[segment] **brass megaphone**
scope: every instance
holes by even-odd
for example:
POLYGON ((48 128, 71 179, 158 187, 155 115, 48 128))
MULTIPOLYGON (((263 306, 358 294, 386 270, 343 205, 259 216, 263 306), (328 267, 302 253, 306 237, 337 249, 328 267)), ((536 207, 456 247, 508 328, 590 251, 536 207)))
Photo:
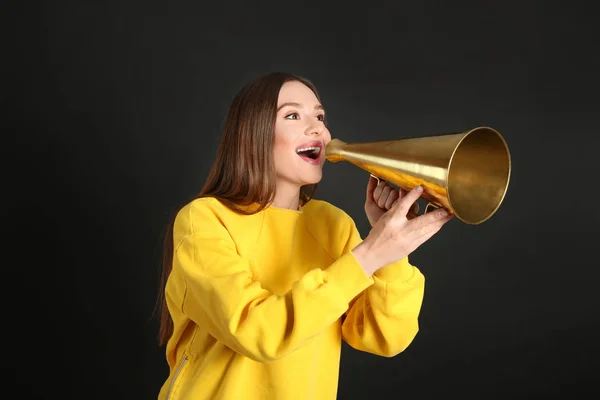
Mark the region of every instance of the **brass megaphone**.
POLYGON ((423 187, 421 198, 429 201, 425 213, 441 206, 467 224, 479 224, 489 219, 499 208, 506 194, 511 174, 511 162, 510 153, 506 142, 499 132, 489 127, 478 127, 462 133, 454 133, 418 138, 348 144, 338 139, 331 140, 326 147, 325 157, 332 162, 347 161, 360 168, 369 172, 375 177, 386 181, 406 190, 410 190, 419 185, 423 187))

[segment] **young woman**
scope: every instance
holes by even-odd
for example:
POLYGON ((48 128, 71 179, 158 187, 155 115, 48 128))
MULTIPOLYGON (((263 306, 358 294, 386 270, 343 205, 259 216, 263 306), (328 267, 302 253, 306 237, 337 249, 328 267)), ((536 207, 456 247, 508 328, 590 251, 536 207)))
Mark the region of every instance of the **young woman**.
POLYGON ((245 399, 325 400, 336 399, 341 345, 342 339, 356 349, 387 357, 400 353, 411 343, 418 330, 418 319, 424 291, 424 275, 408 262, 408 255, 437 232, 453 217, 440 210, 410 219, 409 212, 421 194, 418 187, 406 194, 370 177, 367 184, 365 210, 373 230, 362 240, 353 219, 342 210, 324 201, 312 199, 316 185, 321 180, 325 146, 332 139, 325 123, 325 112, 315 87, 307 80, 290 74, 272 73, 247 84, 236 96, 230 108, 216 160, 199 195, 179 211, 168 235, 163 280, 160 344, 165 344, 170 373, 159 394, 159 399, 245 399))

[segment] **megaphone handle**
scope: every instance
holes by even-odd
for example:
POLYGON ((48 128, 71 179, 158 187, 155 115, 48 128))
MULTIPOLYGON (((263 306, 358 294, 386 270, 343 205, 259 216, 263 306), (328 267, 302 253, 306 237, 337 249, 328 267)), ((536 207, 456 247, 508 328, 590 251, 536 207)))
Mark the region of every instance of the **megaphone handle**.
POLYGON ((434 210, 439 208, 438 206, 430 202, 429 202, 425 208, 424 212, 421 214, 420 214, 417 212, 409 212, 410 219, 418 217, 419 215, 423 215, 428 213, 434 210))
POLYGON ((424 213, 425 214, 426 214, 439 208, 439 207, 431 202, 429 202, 425 208, 424 213))
POLYGON ((380 179, 380 178, 376 176, 371 173, 370 176, 377 180, 378 185, 379 184, 381 180, 380 179))

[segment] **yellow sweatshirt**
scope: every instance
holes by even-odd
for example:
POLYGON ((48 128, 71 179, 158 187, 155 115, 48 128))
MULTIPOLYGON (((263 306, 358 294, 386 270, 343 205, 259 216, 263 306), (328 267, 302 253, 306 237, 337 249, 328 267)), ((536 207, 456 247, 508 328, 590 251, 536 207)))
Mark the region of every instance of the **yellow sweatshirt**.
POLYGON ((336 399, 342 339, 355 349, 387 357, 400 353, 411 343, 418 330, 418 319, 424 291, 424 275, 406 259, 384 267, 371 276, 364 273, 351 251, 362 240, 354 222, 345 212, 327 202, 313 199, 298 211, 272 207, 250 216, 235 214, 213 197, 193 200, 177 214, 174 229, 174 264, 166 289, 167 302, 174 321, 174 334, 165 348, 170 373, 159 393, 159 399, 228 400, 274 399, 279 400, 327 400, 336 399))

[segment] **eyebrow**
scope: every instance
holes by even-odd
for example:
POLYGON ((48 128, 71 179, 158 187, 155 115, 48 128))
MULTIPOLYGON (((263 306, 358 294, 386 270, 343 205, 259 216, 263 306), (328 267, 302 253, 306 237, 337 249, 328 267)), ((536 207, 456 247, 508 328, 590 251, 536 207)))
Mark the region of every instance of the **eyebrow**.
MULTIPOLYGON (((277 111, 279 111, 283 108, 287 106, 292 106, 301 107, 301 104, 294 102, 285 102, 278 107, 277 111)), ((324 111, 324 107, 320 104, 316 105, 315 106, 315 110, 317 110, 319 109, 324 111)))

